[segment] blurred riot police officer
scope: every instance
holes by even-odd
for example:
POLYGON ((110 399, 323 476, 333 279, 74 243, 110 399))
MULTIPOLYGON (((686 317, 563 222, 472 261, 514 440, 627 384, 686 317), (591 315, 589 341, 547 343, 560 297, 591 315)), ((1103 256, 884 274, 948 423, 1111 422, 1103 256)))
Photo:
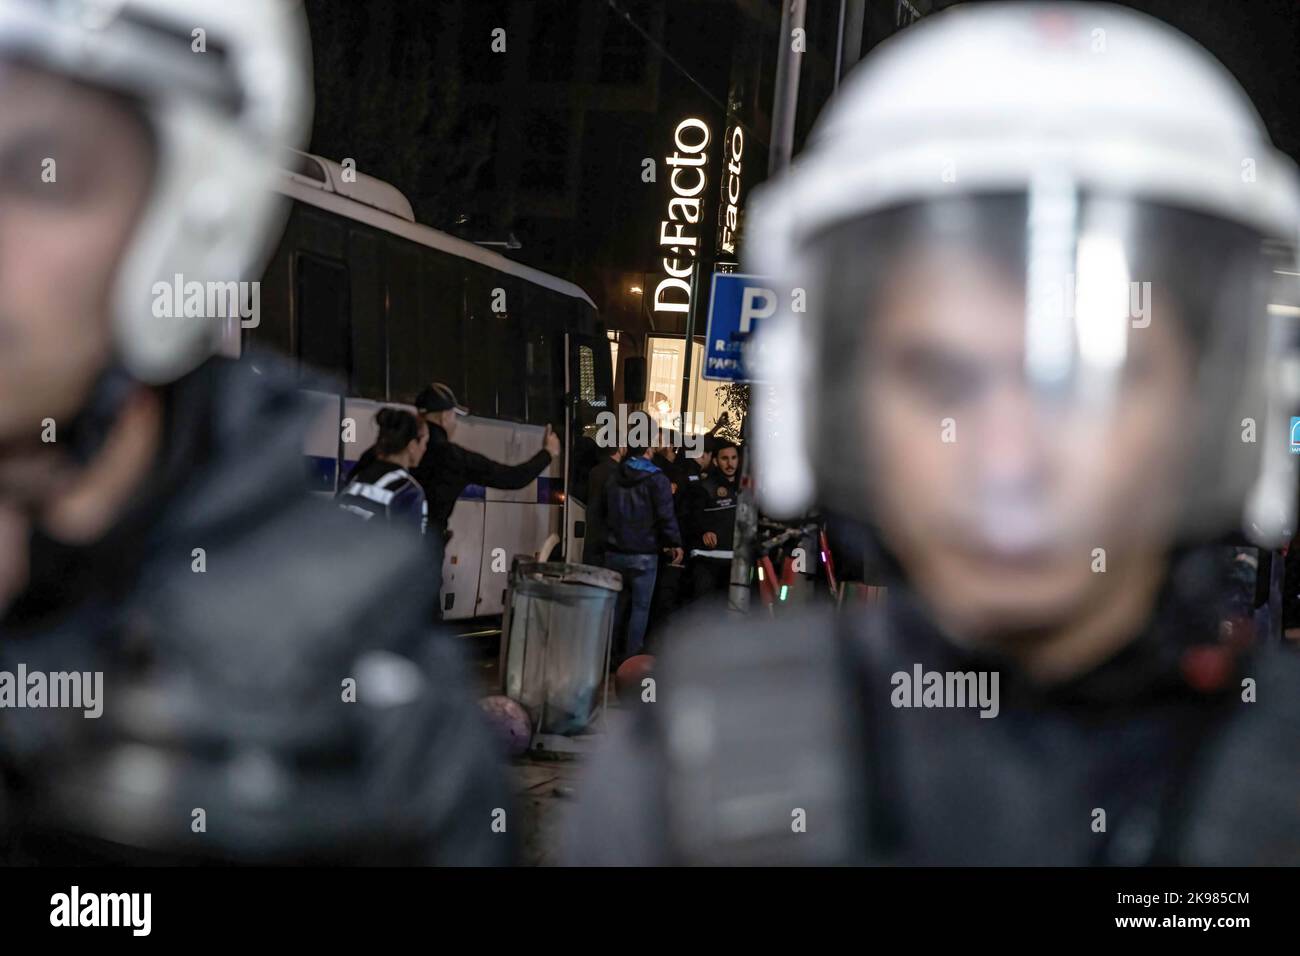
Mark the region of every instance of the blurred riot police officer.
POLYGON ((174 281, 229 284, 257 278, 285 214, 272 190, 280 150, 300 144, 311 118, 308 44, 301 8, 288 0, 0 0, 0 556, 0 858, 19 863, 177 861, 488 863, 509 860, 509 847, 491 825, 506 796, 490 742, 451 647, 424 635, 433 597, 418 539, 354 520, 305 492, 301 442, 310 416, 292 375, 268 358, 253 366, 211 357, 223 317, 179 314, 164 292, 174 281), (52 687, 96 687, 103 681, 97 716, 55 704, 52 687))
POLYGON ((1270 545, 1290 534, 1294 480, 1286 440, 1294 393, 1295 338, 1267 308, 1276 275, 1292 271, 1300 205, 1295 164, 1274 149, 1254 108, 1231 76, 1196 44, 1150 18, 1113 6, 977 4, 929 16, 874 51, 831 103, 798 163, 754 199, 745 271, 771 277, 784 310, 759 334, 756 478, 768 512, 794 515, 814 501, 874 529, 893 574, 884 610, 697 630, 660 658, 656 696, 592 771, 575 821, 571 859, 588 862, 864 862, 901 864, 1300 863, 1300 666, 1286 651, 1220 642, 1213 596, 1226 578, 1198 546, 1237 528, 1270 545))

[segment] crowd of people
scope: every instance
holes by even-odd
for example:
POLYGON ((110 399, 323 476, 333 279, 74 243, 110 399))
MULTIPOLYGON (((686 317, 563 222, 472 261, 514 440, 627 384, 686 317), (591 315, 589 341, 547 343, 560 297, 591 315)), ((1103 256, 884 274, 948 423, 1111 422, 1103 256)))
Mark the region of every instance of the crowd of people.
POLYGON ((587 511, 582 562, 618 571, 624 578, 615 627, 615 663, 642 653, 652 647, 655 633, 685 604, 725 594, 729 584, 739 480, 740 448, 733 440, 709 434, 697 455, 688 454, 669 435, 669 444, 658 447, 635 445, 601 449, 586 478, 587 511))
MULTIPOLYGON (((688 453, 668 431, 669 444, 659 446, 633 445, 598 449, 596 463, 586 469, 586 517, 582 551, 574 560, 618 572, 625 583, 617 605, 613 657, 615 664, 650 650, 648 639, 685 605, 726 595, 730 580, 740 468, 740 446, 729 438, 708 434, 695 454, 688 453)), ((436 594, 440 593, 445 546, 452 536, 447 524, 456 501, 468 484, 515 490, 536 479, 560 452, 560 438, 547 426, 541 451, 518 465, 504 465, 452 442, 459 418, 469 413, 446 384, 434 382, 416 397, 414 412, 398 406, 384 406, 375 414, 376 438, 340 483, 336 498, 340 509, 368 522, 376 520, 425 541, 436 594)))

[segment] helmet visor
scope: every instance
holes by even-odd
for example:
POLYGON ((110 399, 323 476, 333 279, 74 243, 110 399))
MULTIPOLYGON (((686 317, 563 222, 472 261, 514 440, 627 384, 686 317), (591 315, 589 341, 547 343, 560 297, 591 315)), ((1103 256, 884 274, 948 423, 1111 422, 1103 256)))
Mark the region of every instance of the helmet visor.
POLYGON ((812 242, 810 259, 823 265, 807 302, 815 312, 814 452, 823 502, 881 526, 888 538, 939 537, 990 561, 1029 564, 1070 553, 1087 562, 1095 550, 1175 542, 1240 529, 1244 498, 1261 473, 1261 448, 1284 438, 1288 411, 1269 404, 1270 300, 1283 269, 1259 235, 1246 228, 1188 210, 1046 187, 1019 194, 949 198, 893 208, 825 231, 812 242))

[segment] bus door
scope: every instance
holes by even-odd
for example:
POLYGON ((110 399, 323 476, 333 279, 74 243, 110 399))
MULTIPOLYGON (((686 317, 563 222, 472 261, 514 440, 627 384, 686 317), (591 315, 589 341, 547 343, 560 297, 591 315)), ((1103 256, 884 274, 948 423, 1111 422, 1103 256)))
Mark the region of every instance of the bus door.
MULTIPOLYGON (((540 498, 546 483, 545 475, 521 489, 473 488, 475 494, 481 494, 484 503, 477 585, 473 616, 499 615, 503 611, 510 565, 515 555, 534 555, 550 533, 551 509, 540 498)), ((542 443, 543 427, 520 422, 474 419, 472 449, 496 461, 511 463, 523 462, 536 454, 542 443)))
POLYGON ((293 345, 299 368, 299 385, 319 412, 312 419, 304 448, 312 490, 333 495, 347 471, 344 421, 347 415, 344 405, 351 369, 351 318, 348 269, 343 261, 331 257, 299 252, 293 255, 293 345))
POLYGON ((593 441, 600 427, 599 415, 610 410, 610 382, 609 349, 607 340, 571 333, 566 335, 566 428, 564 437, 566 458, 564 503, 565 553, 569 561, 580 562, 585 541, 588 498, 587 481, 591 469, 607 449, 598 448, 593 441))

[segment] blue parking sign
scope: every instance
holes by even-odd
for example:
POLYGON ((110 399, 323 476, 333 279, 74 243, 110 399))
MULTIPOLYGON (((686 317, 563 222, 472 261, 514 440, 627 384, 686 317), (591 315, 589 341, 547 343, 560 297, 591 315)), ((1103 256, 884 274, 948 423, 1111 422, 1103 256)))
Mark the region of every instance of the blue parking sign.
POLYGON ((777 297, 770 280, 761 276, 730 273, 714 273, 712 279, 705 354, 702 378, 710 380, 744 382, 749 381, 743 358, 744 344, 755 330, 759 321, 775 314, 777 297))

